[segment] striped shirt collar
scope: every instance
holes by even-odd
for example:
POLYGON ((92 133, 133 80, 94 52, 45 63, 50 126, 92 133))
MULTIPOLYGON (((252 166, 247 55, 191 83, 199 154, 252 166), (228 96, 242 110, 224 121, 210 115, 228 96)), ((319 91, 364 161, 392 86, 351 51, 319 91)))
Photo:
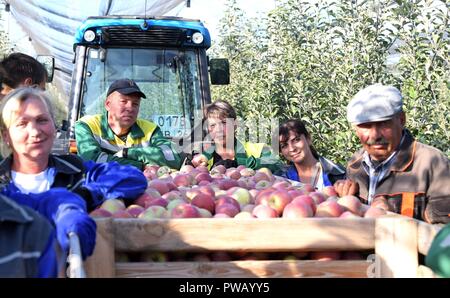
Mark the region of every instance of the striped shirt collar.
POLYGON ((395 161, 397 157, 399 151, 398 150, 404 141, 406 133, 403 131, 401 140, 398 147, 387 159, 380 163, 376 165, 373 163, 367 151, 364 151, 362 159, 362 164, 365 171, 369 177, 368 203, 371 204, 376 191, 376 188, 381 180, 387 176, 390 171, 390 167, 395 161))

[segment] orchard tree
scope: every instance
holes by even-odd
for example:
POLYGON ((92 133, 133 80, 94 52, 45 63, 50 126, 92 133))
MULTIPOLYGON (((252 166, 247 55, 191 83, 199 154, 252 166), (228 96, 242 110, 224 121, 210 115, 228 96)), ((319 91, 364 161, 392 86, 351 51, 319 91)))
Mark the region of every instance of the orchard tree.
POLYGON ((251 123, 258 124, 257 119, 277 118, 281 122, 289 118, 299 118, 305 121, 313 137, 313 142, 321 154, 343 163, 360 147, 356 137, 346 119, 346 107, 348 102, 361 88, 377 82, 394 85, 402 91, 408 118, 407 125, 419 140, 439 148, 450 156, 449 115, 450 110, 449 27, 449 5, 442 1, 381 0, 353 1, 324 0, 312 1, 290 0, 278 1, 277 8, 270 12, 266 18, 246 19, 235 0, 230 0, 222 24, 221 38, 216 51, 219 55, 227 57, 231 64, 231 85, 213 88, 213 99, 220 98, 228 100, 234 104, 240 116, 251 123))

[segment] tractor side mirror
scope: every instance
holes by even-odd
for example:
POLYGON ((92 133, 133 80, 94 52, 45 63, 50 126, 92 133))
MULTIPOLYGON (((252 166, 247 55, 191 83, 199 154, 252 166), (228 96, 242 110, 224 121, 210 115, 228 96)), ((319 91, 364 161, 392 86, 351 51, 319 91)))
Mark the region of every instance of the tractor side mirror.
POLYGON ((228 59, 222 58, 217 58, 213 59, 209 59, 209 68, 211 83, 213 85, 226 85, 230 83, 230 74, 229 63, 228 59))

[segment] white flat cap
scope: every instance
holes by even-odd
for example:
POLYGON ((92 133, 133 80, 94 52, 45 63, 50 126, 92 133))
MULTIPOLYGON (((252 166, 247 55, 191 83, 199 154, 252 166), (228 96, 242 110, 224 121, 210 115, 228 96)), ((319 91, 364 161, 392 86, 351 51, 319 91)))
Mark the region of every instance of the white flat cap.
POLYGON ((402 104, 403 106, 402 96, 399 90, 392 86, 387 86, 377 83, 378 84, 371 85, 358 92, 349 103, 347 107, 347 118, 349 122, 356 125, 369 122, 375 122, 388 120, 398 113, 402 111, 402 104))

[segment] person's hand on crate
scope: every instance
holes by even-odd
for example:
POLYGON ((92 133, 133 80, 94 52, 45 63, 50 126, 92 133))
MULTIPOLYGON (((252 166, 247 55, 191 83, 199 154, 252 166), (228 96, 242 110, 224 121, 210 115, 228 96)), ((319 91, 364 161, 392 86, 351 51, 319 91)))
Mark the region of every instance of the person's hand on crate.
POLYGON ((358 183, 348 179, 340 179, 342 180, 337 180, 334 185, 334 187, 339 197, 342 197, 348 195, 357 195, 359 191, 359 187, 358 183))
POLYGON ((96 241, 96 223, 87 213, 74 206, 67 205, 60 207, 56 216, 55 221, 57 237, 59 243, 64 252, 68 252, 70 247, 69 237, 69 233, 73 232, 78 235, 83 260, 92 254, 94 250, 96 241))

